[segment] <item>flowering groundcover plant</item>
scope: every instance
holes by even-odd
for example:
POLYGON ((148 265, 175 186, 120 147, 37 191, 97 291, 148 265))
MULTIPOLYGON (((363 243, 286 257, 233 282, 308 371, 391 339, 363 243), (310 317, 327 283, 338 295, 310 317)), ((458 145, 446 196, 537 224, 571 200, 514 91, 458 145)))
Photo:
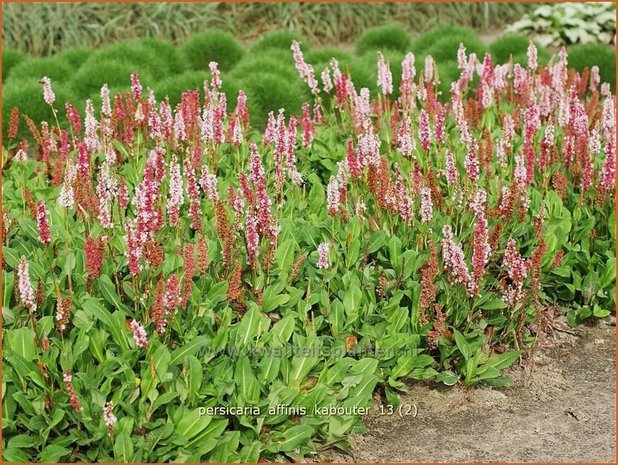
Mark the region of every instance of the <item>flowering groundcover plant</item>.
POLYGON ((56 109, 53 82, 42 77, 43 98, 53 109, 54 121, 33 121, 15 109, 11 114, 8 145, 3 151, 3 455, 7 461, 123 461, 130 462, 299 460, 323 447, 348 444, 348 432, 364 430, 354 409, 370 406, 376 388, 384 401, 395 405, 408 380, 430 379, 447 384, 504 386, 510 379, 502 371, 528 352, 539 334, 553 331, 553 318, 564 312, 570 325, 611 314, 615 291, 615 98, 594 67, 581 73, 569 69, 565 49, 540 68, 534 44, 529 46, 527 66, 493 63, 491 56, 478 57, 461 46, 457 56, 460 73, 445 104, 438 99, 439 70, 429 55, 417 73, 414 54, 405 55, 397 100, 389 61, 377 53, 379 95, 357 88, 335 59, 319 75, 305 60, 299 43, 291 44, 297 69, 315 97, 296 115, 270 113, 264 133, 251 129, 244 92, 228 103, 216 62, 210 63, 210 79, 204 83, 204 100, 197 91, 186 91, 175 108, 141 85, 138 74, 131 74, 131 91, 113 95, 103 84, 100 109, 88 100, 83 116, 71 103, 56 109), (342 415, 315 415, 316 408, 341 407, 342 415), (32 139, 15 140, 20 123, 28 125, 32 139))

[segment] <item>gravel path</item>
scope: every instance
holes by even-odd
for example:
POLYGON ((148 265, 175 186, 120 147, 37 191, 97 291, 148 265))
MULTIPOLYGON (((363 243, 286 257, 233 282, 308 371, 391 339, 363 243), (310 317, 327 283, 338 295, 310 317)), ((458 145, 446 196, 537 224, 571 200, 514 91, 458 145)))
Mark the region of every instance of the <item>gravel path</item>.
MULTIPOLYGON (((513 385, 502 389, 478 388, 465 392, 461 388, 418 383, 412 385, 402 399, 403 405, 413 405, 419 410, 416 418, 371 414, 363 420, 369 431, 364 436, 356 436, 349 454, 332 449, 323 453, 322 460, 337 462, 467 462, 491 461, 512 462, 616 462, 616 398, 615 391, 616 329, 614 318, 612 322, 603 321, 592 327, 579 327, 577 338, 561 332, 552 346, 536 351, 534 370, 517 367, 511 370, 514 381, 513 385)), ((379 411, 377 400, 373 412, 379 411)))

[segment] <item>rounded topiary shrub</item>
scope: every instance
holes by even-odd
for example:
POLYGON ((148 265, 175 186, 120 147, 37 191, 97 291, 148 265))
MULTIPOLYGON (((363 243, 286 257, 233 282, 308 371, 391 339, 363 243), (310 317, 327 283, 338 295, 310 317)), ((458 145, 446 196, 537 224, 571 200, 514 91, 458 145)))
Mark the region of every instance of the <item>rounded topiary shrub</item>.
POLYGON ((223 74, 222 77, 222 86, 221 91, 226 94, 227 99, 228 111, 232 111, 235 109, 239 92, 243 88, 240 80, 228 75, 223 74))
POLYGON ((278 49, 272 49, 268 50, 263 50, 258 53, 251 53, 244 56, 230 72, 230 75, 238 79, 242 79, 251 74, 258 74, 266 70, 272 74, 275 74, 291 80, 299 80, 301 79, 295 67, 292 52, 278 49))
POLYGON ((437 65, 440 82, 438 86, 438 93, 440 91, 439 100, 443 102, 449 101, 451 96, 450 92, 451 88, 451 84, 459 78, 461 71, 459 70, 457 61, 453 60, 442 62, 437 65))
POLYGON ((352 56, 348 53, 340 49, 332 47, 327 47, 309 51, 304 55, 307 62, 313 65, 316 70, 316 73, 328 66, 332 58, 336 58, 339 63, 340 69, 344 70, 347 65, 352 61, 352 56))
POLYGON ((94 52, 90 49, 77 47, 75 48, 71 48, 64 50, 57 55, 66 61, 73 69, 74 72, 81 67, 90 57, 94 52))
POLYGON ((133 41, 129 41, 129 43, 134 43, 147 48, 164 61, 168 76, 181 73, 185 71, 187 67, 187 65, 181 52, 175 45, 168 41, 156 38, 149 37, 133 41))
POLYGON ((480 38, 473 34, 464 40, 457 34, 453 35, 447 35, 439 39, 431 46, 426 49, 424 53, 420 54, 419 58, 423 63, 426 55, 431 55, 438 64, 458 59, 457 58, 457 53, 462 42, 466 49, 466 54, 476 53, 477 57, 482 60, 487 48, 480 38))
POLYGON ((19 51, 7 48, 2 49, 2 81, 4 82, 9 75, 12 69, 21 62, 27 58, 27 55, 19 51))
POLYGON ((226 71, 232 68, 243 56, 243 49, 232 35, 226 32, 217 30, 212 30, 192 36, 182 47, 182 51, 189 67, 196 70, 208 70, 210 61, 217 62, 221 71, 226 71))
POLYGON ((438 41, 447 37, 450 37, 452 42, 457 42, 457 47, 460 42, 466 43, 470 41, 478 40, 478 36, 471 30, 464 27, 453 25, 447 26, 439 26, 431 28, 418 36, 412 43, 412 51, 418 55, 424 54, 438 41))
POLYGON ((301 47, 303 51, 309 50, 309 44, 300 34, 288 31, 270 31, 259 38, 251 47, 250 52, 253 53, 265 50, 278 49, 288 51, 291 55, 291 43, 295 40, 301 43, 301 47))
POLYGON ((167 96, 172 107, 176 106, 180 101, 182 93, 186 91, 198 90, 202 99, 204 95, 204 81, 209 80, 211 74, 204 71, 187 71, 176 76, 171 76, 162 81, 156 83, 154 87, 155 95, 158 101, 163 101, 167 96))
POLYGON ((601 82, 609 82, 613 91, 614 90, 616 77, 615 71, 616 63, 616 58, 615 49, 610 46, 602 44, 582 44, 572 46, 567 49, 568 55, 568 66, 582 72, 586 67, 591 68, 595 65, 599 67, 601 82))
POLYGON ((81 98, 85 98, 95 93, 99 93, 103 84, 107 83, 109 88, 129 88, 131 84, 131 75, 134 71, 138 72, 139 78, 144 90, 150 85, 152 87, 154 80, 146 69, 137 69, 134 65, 112 60, 97 61, 99 60, 88 60, 75 74, 70 84, 76 95, 81 98))
POLYGON ((403 52, 409 51, 411 46, 411 39, 406 29, 400 26, 394 25, 368 29, 358 40, 356 44, 356 53, 360 55, 370 51, 383 50, 393 50, 403 52))
MULTIPOLYGON (((551 54, 544 48, 537 48, 537 61, 540 66, 547 64, 550 58, 551 58, 551 54)), ((526 67, 528 63, 528 59, 527 50, 526 51, 517 53, 512 56, 512 62, 514 63, 518 63, 523 66, 526 67)), ((506 61, 508 62, 511 57, 506 61)))
POLYGON ((115 44, 98 51, 89 58, 86 64, 93 62, 113 61, 125 65, 133 67, 135 71, 148 72, 149 75, 156 79, 161 79, 165 77, 169 74, 167 63, 162 55, 156 53, 149 47, 136 41, 128 41, 115 44))
MULTIPOLYGON (((2 93, 3 136, 7 142, 7 134, 11 111, 15 107, 19 108, 20 114, 24 114, 31 118, 38 126, 40 122, 46 121, 51 125, 55 125, 55 120, 50 106, 46 104, 43 98, 43 92, 41 83, 31 81, 25 82, 14 81, 3 86, 2 93)), ((59 111, 60 115, 64 115, 64 105, 67 101, 76 102, 70 90, 67 86, 52 82, 52 88, 56 97, 54 107, 59 111)), ((17 139, 20 140, 24 138, 32 139, 31 134, 24 120, 20 118, 19 129, 17 139)))
POLYGON ((511 56, 517 55, 521 53, 527 53, 528 45, 529 47, 530 38, 522 34, 512 33, 506 33, 495 39, 489 46, 489 50, 492 55, 492 59, 496 64, 508 62, 511 56))
POLYGON ((259 130, 263 130, 266 125, 268 112, 272 111, 276 113, 279 109, 284 108, 287 115, 300 114, 302 104, 306 99, 306 93, 303 88, 304 84, 300 82, 290 80, 264 69, 263 73, 248 75, 246 78, 239 81, 240 87, 247 93, 247 101, 252 125, 259 130))
POLYGON ((55 56, 42 58, 29 58, 22 61, 11 70, 11 76, 8 82, 13 81, 17 81, 24 84, 29 83, 37 84, 40 79, 45 76, 49 77, 53 83, 67 83, 75 72, 70 65, 63 57, 55 56))

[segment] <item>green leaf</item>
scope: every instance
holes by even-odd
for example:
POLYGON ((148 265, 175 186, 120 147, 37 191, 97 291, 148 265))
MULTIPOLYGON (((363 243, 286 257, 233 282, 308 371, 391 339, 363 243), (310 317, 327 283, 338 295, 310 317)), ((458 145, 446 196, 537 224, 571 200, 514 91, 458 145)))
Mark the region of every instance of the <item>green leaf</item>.
POLYGON ((240 463, 257 463, 260 457, 260 453, 262 448, 261 442, 256 440, 249 443, 243 447, 240 453, 240 463))
POLYGON ((472 356, 472 350, 470 346, 464 336, 458 331, 454 329, 454 336, 457 347, 463 356, 465 360, 469 360, 472 356))
POLYGON ((121 300, 116 290, 115 286, 108 275, 102 275, 99 279, 99 283, 101 294, 106 301, 112 305, 112 308, 125 310, 127 309, 126 305, 122 304, 121 300))
POLYGON ((200 336, 195 337, 189 342, 183 346, 176 349, 172 352, 170 363, 172 365, 182 363, 187 355, 193 355, 199 351, 199 349, 209 343, 210 339, 205 336, 200 336))
POLYGON ((194 437, 202 431, 210 424, 212 417, 207 415, 201 415, 199 409, 195 409, 187 415, 182 417, 177 425, 176 432, 183 437, 187 439, 190 439, 194 437))
POLYGON ((71 450, 61 446, 54 444, 50 444, 42 450, 42 451, 39 455, 39 462, 44 463, 55 463, 59 462, 61 458, 68 456, 71 452, 71 450))
POLYGON ((501 299, 499 298, 492 298, 494 299, 490 299, 486 302, 481 305, 480 308, 486 310, 495 310, 500 309, 507 308, 508 305, 501 299))
POLYGON ((252 370, 250 362, 247 356, 241 353, 236 363, 234 378, 239 391, 243 398, 253 403, 259 399, 260 390, 255 375, 252 370))
POLYGON ((7 265, 14 269, 18 267, 20 261, 20 257, 17 250, 4 246, 2 248, 3 259, 7 265))
POLYGON ((284 343, 288 341, 292 335, 295 327, 295 318, 291 316, 287 316, 282 319, 274 325, 270 331, 277 340, 284 343))
POLYGON ((279 270, 286 273, 290 272, 294 262, 294 256, 297 245, 295 239, 288 239, 281 243, 277 248, 275 255, 275 262, 279 270))
POLYGON ((280 435, 280 439, 274 443, 266 446, 266 450, 270 452, 290 452, 307 442, 314 434, 314 429, 308 425, 298 425, 290 428, 280 435))
POLYGON ((262 321, 264 317, 258 308, 252 307, 243 317, 237 328, 237 335, 236 337, 238 345, 242 348, 247 347, 250 341, 251 341, 260 334, 260 330, 264 326, 262 321))
POLYGON ((103 306, 98 299, 90 298, 83 303, 83 310, 96 318, 104 324, 111 332, 113 338, 120 348, 123 353, 127 352, 129 350, 128 339, 128 332, 125 325, 126 315, 121 310, 117 310, 113 315, 107 310, 103 306))
POLYGON ((22 357, 28 361, 33 361, 35 358, 37 353, 35 339, 35 334, 33 330, 28 327, 21 327, 23 328, 16 329, 10 332, 11 349, 22 357))
POLYGON ((116 436, 114 445, 113 449, 114 453, 114 458, 124 463, 128 463, 132 461, 134 452, 134 448, 129 434, 127 431, 123 431, 116 436))
POLYGON ((521 354, 521 351, 511 351, 499 355, 495 355, 488 358, 484 365, 490 366, 499 370, 505 369, 514 363, 518 359, 521 354))

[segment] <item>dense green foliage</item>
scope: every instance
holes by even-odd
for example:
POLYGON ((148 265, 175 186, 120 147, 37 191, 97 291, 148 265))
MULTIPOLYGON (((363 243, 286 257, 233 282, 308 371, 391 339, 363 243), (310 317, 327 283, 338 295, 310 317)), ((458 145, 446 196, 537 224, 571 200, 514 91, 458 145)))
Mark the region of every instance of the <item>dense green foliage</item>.
POLYGON ((195 35, 190 38, 182 47, 183 54, 191 68, 197 70, 208 70, 209 63, 213 61, 217 62, 222 71, 226 71, 232 68, 243 56, 243 49, 232 35, 222 31, 212 30, 195 35))
POLYGON ((409 51, 411 44, 411 40, 408 31, 402 26, 385 26, 368 30, 358 39, 356 46, 356 51, 359 55, 370 51, 374 52, 380 50, 384 51, 389 50, 403 52, 409 51))

